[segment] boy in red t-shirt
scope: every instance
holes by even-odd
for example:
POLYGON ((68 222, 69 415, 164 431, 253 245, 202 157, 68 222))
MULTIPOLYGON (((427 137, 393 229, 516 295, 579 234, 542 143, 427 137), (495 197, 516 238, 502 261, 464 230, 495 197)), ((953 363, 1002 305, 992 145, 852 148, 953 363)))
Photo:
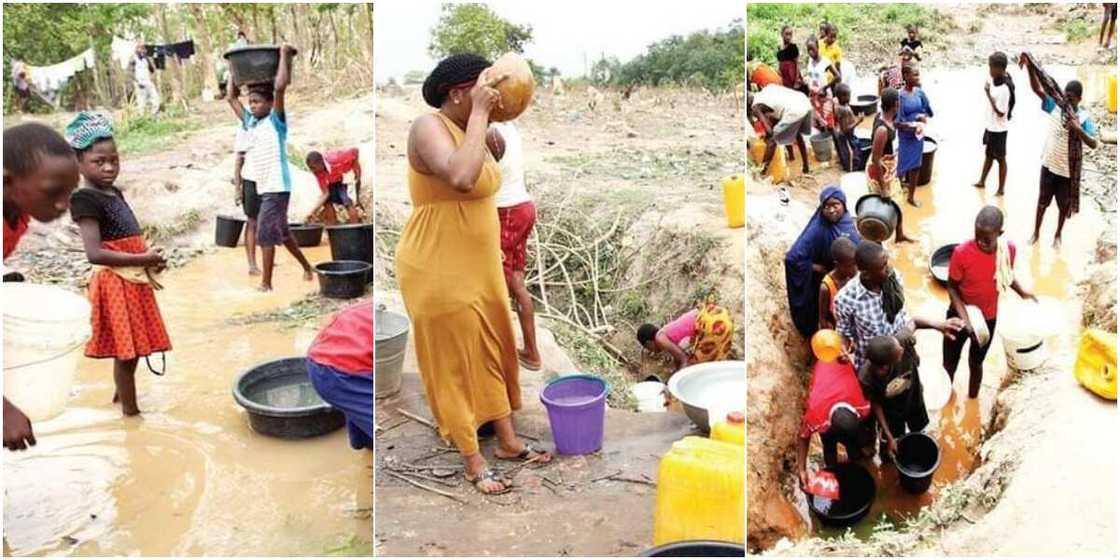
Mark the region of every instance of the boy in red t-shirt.
POLYGON ((373 304, 367 299, 343 308, 320 333, 309 349, 307 360, 308 374, 316 391, 325 401, 343 412, 346 418, 351 448, 357 449, 366 448, 372 449, 373 441, 373 304))
POLYGON ((324 223, 333 224, 337 222, 334 205, 340 205, 346 208, 349 223, 357 223, 359 218, 355 206, 360 207, 361 168, 359 161, 359 149, 351 148, 327 151, 325 155, 315 151, 308 153, 305 162, 318 181, 322 194, 315 208, 322 208, 324 213, 324 223), (347 172, 353 173, 355 189, 354 199, 350 198, 347 192, 347 186, 342 179, 347 172))
POLYGON ((949 266, 948 290, 950 303, 946 316, 961 318, 967 327, 961 333, 969 333, 968 337, 958 336, 952 339, 946 337, 943 342, 943 365, 952 381, 959 362, 965 341, 971 340, 969 352, 969 398, 977 398, 981 383, 983 360, 994 337, 1000 293, 1008 289, 1015 291, 1020 297, 1037 301, 1034 295, 1020 286, 1012 273, 1016 250, 1012 242, 999 239, 1003 232, 1003 214, 999 208, 989 205, 980 210, 975 221, 975 238, 959 245, 954 249, 949 266), (969 305, 976 306, 982 313, 990 335, 986 344, 980 344, 966 309, 969 305))
POLYGON ((849 460, 863 456, 863 448, 872 442, 868 421, 871 405, 864 396, 853 365, 846 360, 836 362, 818 362, 814 365, 805 410, 800 428, 797 455, 797 463, 800 482, 803 488, 808 486, 807 460, 810 441, 813 433, 820 434, 825 465, 830 468, 838 463, 838 444, 843 443, 849 460))

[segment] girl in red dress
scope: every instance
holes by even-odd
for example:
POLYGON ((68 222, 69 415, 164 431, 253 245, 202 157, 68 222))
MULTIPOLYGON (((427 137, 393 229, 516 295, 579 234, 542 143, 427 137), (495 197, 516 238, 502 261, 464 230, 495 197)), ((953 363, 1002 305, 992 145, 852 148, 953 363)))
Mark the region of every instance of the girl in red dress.
POLYGON ((136 218, 120 190, 114 186, 120 166, 111 122, 101 114, 82 112, 66 128, 67 139, 76 151, 83 185, 71 195, 70 208, 72 218, 79 226, 86 254, 93 267, 89 285, 89 295, 92 307, 92 337, 84 351, 88 358, 114 358, 115 403, 120 401, 124 415, 139 415, 135 383, 135 372, 139 358, 170 350, 171 346, 154 294, 159 285, 153 276, 165 267, 165 257, 147 247, 136 218))

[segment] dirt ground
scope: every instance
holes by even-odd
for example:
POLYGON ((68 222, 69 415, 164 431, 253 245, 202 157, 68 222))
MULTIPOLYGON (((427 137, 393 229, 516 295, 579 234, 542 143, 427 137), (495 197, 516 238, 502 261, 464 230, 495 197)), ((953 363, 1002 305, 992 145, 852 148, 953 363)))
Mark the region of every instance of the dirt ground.
MULTIPOLYGON (((970 5, 941 8, 958 20, 948 51, 930 51, 923 62, 923 85, 930 93, 935 112, 933 132, 940 145, 932 186, 919 189, 920 210, 905 207, 907 230, 920 235, 917 246, 893 247, 892 259, 903 274, 912 313, 944 313, 944 291, 925 278, 930 251, 968 231, 978 204, 996 204, 1008 212, 1008 233, 1024 253, 1017 274, 1025 274, 1038 294, 1061 300, 1063 334, 1047 341, 1051 354, 1048 367, 1021 376, 1005 367, 998 344, 989 355, 985 370, 1008 373, 986 376, 982 392, 979 431, 970 437, 977 442, 975 471, 956 482, 935 483, 936 496, 910 528, 833 539, 801 538, 809 532, 807 512, 797 512, 792 472, 792 437, 801 413, 799 390, 806 380, 804 350, 789 352, 788 347, 804 344, 792 330, 785 302, 751 299, 751 322, 764 326, 750 332, 748 474, 748 540, 753 549, 793 555, 1000 554, 1115 554, 1116 546, 1114 481, 1090 474, 1116 471, 1116 455, 1112 447, 1095 444, 1115 421, 1115 403, 1099 400, 1075 383, 1070 372, 1078 332, 1082 324, 1115 330, 1115 145, 1106 144, 1086 156, 1082 213, 1069 222, 1062 251, 1025 247, 1037 184, 1038 139, 1043 132, 1029 115, 1037 100, 1017 73, 1019 132, 1012 132, 1007 201, 994 197, 994 171, 986 193, 967 187, 979 176, 979 126, 968 117, 979 113, 965 91, 982 77, 987 54, 997 49, 1013 54, 1028 49, 1061 81, 1076 77, 1086 84, 1085 104, 1099 125, 1115 134, 1115 117, 1103 110, 1102 79, 1115 64, 1115 54, 1095 50, 1096 37, 1070 45, 1057 35, 1059 19, 1086 12, 1091 23, 1099 22, 1099 12, 1058 6, 1055 15, 1012 5, 984 7, 970 5)), ((845 183, 836 168, 822 168, 805 177, 793 170, 789 205, 782 205, 769 182, 748 182, 748 271, 784 295, 781 256, 816 206, 821 186, 845 183)), ((939 349, 921 351, 924 370, 941 362, 939 349)), ((1043 225, 1044 242, 1053 230, 1052 216, 1043 225)))
MULTIPOLYGON (((641 321, 661 321, 692 306, 700 283, 712 289, 741 326, 743 279, 743 230, 726 228, 720 178, 741 171, 742 142, 734 98, 680 91, 641 90, 625 102, 618 92, 604 92, 601 98, 580 89, 557 95, 540 90, 532 108, 517 121, 525 146, 527 183, 537 202, 568 198, 590 202, 594 213, 609 221, 615 209, 623 209, 630 217, 623 244, 641 253, 628 277, 636 281, 651 276, 659 243, 674 243, 674 237, 699 233, 711 242, 699 263, 678 263, 699 271, 658 279, 637 292, 650 314, 641 321)), ((641 414, 609 408, 604 450, 587 457, 559 457, 546 467, 519 471, 514 492, 493 498, 482 497, 455 472, 448 487, 432 483, 466 501, 462 503, 412 487, 386 474, 388 466, 411 463, 459 465, 457 454, 443 445, 432 430, 397 413, 397 407, 429 418, 411 349, 405 363, 405 383, 401 394, 377 402, 378 441, 377 510, 377 553, 388 555, 633 555, 652 546, 656 470, 659 458, 673 442, 692 432, 691 424, 679 410, 661 414, 641 414), (449 507, 455 519, 474 519, 468 524, 432 525, 449 507), (638 482, 607 479, 612 474, 638 482)), ((396 89, 380 94, 377 116, 378 140, 378 300, 403 313, 387 255, 411 209, 404 180, 407 163, 405 141, 410 121, 427 109, 414 89, 396 89)), ((538 320, 538 334, 545 364, 541 373, 521 372, 524 409, 514 416, 517 429, 552 449, 545 410, 536 395, 551 375, 579 370, 578 351, 555 343, 548 321, 538 320)), ((611 341, 635 357, 634 325, 621 318, 611 341)))
MULTIPOLYGON (((109 361, 81 359, 68 411, 35 427, 39 443, 32 451, 4 454, 5 553, 16 555, 65 554, 94 555, 368 555, 372 550, 372 453, 350 450, 344 431, 296 443, 255 434, 229 392, 237 376, 259 362, 305 354, 321 323, 336 306, 317 297, 317 283, 300 280, 298 263, 280 251, 273 294, 255 292, 256 278, 246 275, 243 249, 213 248, 214 214, 239 211, 232 203, 232 140, 235 123, 224 101, 198 106, 208 126, 167 139, 167 149, 134 157, 124 152, 120 183, 141 224, 174 225, 162 243, 176 251, 157 298, 174 347, 167 355, 167 375, 158 378, 148 374, 142 361, 136 374, 142 417, 121 419, 119 409, 109 404, 113 390, 109 361)), ((311 109, 309 101, 297 95, 290 100, 292 143, 298 150, 372 143, 372 96, 344 100, 326 108, 311 109)), ((6 266, 24 273, 30 280, 76 287, 89 271, 72 223, 66 217, 51 225, 36 224, 6 266)), ((312 263, 331 259, 325 243, 305 251, 312 263)))

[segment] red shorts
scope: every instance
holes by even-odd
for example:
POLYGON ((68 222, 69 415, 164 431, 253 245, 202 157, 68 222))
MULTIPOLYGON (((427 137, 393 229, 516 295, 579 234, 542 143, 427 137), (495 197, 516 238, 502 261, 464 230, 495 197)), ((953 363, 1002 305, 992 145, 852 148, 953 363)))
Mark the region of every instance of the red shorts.
POLYGON ((526 265, 526 247, 528 239, 536 220, 536 208, 532 201, 528 201, 508 208, 498 208, 498 213, 501 231, 501 245, 503 269, 508 284, 514 271, 524 272, 526 265))

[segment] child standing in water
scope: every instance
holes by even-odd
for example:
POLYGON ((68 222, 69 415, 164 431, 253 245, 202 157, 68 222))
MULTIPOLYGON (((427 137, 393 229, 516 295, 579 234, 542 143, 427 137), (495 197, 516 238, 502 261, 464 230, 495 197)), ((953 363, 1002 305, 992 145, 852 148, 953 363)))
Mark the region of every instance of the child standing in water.
POLYGON ((837 294, 858 272, 855 259, 856 244, 848 237, 839 237, 833 241, 830 247, 830 252, 835 264, 833 268, 822 280, 818 295, 819 329, 835 329, 837 323, 834 311, 834 301, 837 294))
POLYGON ((989 57, 989 71, 991 80, 985 83, 984 88, 989 105, 988 122, 982 139, 986 148, 985 157, 981 178, 974 186, 978 188, 984 188, 987 176, 994 161, 999 163, 999 185, 996 195, 1003 196, 1007 173, 1006 154, 1006 146, 1009 122, 1015 102, 1014 85, 1007 71, 1008 57, 1002 52, 997 51, 989 57))
POLYGON ((259 291, 271 291, 276 246, 283 245, 303 267, 305 282, 313 279, 311 266, 291 235, 287 215, 292 185, 286 146, 288 128, 285 109, 285 93, 290 81, 291 58, 295 49, 285 44, 281 49, 279 67, 273 84, 260 84, 250 87, 248 109, 241 103, 239 86, 229 81, 228 102, 244 128, 252 131, 252 144, 246 155, 245 166, 252 169, 260 199, 260 208, 257 223, 257 242, 262 254, 263 273, 259 291))
POLYGON ((83 179, 83 185, 71 195, 70 210, 74 222, 78 224, 87 258, 93 266, 88 291, 91 302, 92 337, 86 346, 85 355, 92 358, 114 358, 115 402, 120 402, 125 416, 140 414, 136 396, 135 373, 139 358, 170 350, 171 346, 154 294, 154 287, 159 287, 152 274, 166 267, 164 256, 146 246, 139 225, 121 190, 114 186, 120 167, 120 160, 114 140, 112 124, 105 116, 83 111, 66 127, 67 140, 77 153, 79 170, 83 179))

